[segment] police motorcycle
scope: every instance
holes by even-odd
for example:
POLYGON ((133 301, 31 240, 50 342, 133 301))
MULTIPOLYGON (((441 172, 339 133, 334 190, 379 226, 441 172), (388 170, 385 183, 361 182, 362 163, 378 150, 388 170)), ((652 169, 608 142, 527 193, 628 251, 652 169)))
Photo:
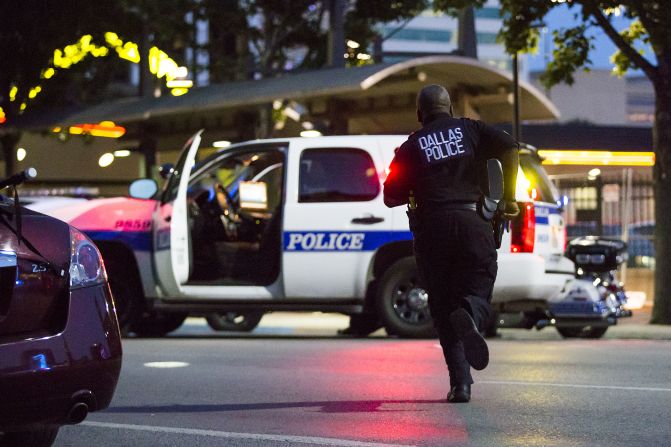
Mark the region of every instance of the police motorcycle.
POLYGON ((562 290, 549 301, 549 319, 541 320, 536 324, 539 329, 546 325, 554 325, 559 333, 566 338, 601 338, 610 326, 616 324, 619 318, 632 316, 631 310, 626 309, 627 297, 623 284, 617 278, 617 268, 628 259, 627 244, 621 240, 592 236, 576 238, 568 244, 565 255, 575 263, 575 278, 567 282, 562 290))
MULTIPOLYGON (((619 318, 632 316, 632 312, 626 308, 627 298, 623 283, 617 279, 617 268, 628 259, 626 243, 620 240, 587 235, 573 240, 567 246, 564 255, 574 263, 575 276, 565 284, 561 291, 549 299, 548 308, 511 317, 495 316, 489 327, 485 329, 485 335, 495 335, 497 326, 542 329, 548 326, 555 326, 558 332, 565 338, 601 338, 610 326, 616 324, 619 318)), ((501 246, 503 233, 510 230, 510 222, 503 217, 503 175, 500 161, 492 159, 487 162, 489 186, 489 194, 483 197, 479 204, 479 211, 486 219, 491 220, 497 249, 501 246)))

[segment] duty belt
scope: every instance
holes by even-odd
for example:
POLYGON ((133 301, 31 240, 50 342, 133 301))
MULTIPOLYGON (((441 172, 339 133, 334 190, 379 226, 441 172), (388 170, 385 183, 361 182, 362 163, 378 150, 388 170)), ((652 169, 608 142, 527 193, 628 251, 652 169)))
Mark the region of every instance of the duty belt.
POLYGON ((444 203, 437 205, 438 208, 446 210, 464 210, 477 211, 477 204, 474 202, 447 202, 449 203, 444 203))

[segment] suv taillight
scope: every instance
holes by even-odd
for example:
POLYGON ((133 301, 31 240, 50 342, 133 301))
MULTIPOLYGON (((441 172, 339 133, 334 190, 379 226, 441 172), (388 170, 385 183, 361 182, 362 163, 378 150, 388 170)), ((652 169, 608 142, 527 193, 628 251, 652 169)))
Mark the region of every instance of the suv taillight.
POLYGON ((511 252, 516 253, 522 252, 527 253, 533 252, 535 240, 535 215, 533 203, 524 203, 520 208, 520 214, 515 220, 511 222, 511 252))

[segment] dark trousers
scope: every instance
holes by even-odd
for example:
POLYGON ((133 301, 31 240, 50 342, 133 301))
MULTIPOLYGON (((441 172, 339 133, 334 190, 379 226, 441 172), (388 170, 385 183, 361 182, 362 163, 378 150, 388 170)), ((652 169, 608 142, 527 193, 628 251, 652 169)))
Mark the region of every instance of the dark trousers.
POLYGON ((480 329, 484 328, 491 316, 491 301, 493 288, 497 272, 497 254, 493 237, 491 224, 475 212, 468 210, 451 210, 436 208, 422 211, 418 227, 414 233, 415 253, 421 277, 429 293, 429 307, 437 330, 449 373, 451 385, 473 383, 469 365, 465 358, 463 345, 454 332, 449 321, 449 314, 459 308, 464 308, 469 312, 480 329))

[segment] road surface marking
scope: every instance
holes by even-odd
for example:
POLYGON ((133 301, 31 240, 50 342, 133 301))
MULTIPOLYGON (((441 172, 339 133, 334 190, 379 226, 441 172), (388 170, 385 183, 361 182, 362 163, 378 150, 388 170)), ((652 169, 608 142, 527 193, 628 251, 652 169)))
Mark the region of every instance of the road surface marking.
POLYGON ((312 437, 285 435, 278 435, 228 432, 223 431, 168 427, 128 424, 111 423, 91 421, 83 421, 80 425, 102 428, 112 428, 117 429, 180 434, 185 435, 193 435, 232 439, 246 439, 256 441, 273 441, 277 442, 310 444, 323 446, 346 447, 413 447, 408 445, 388 444, 346 440, 334 438, 312 437))
POLYGON ((543 382, 506 381, 498 381, 484 380, 478 382, 480 384, 505 385, 534 386, 561 387, 566 388, 597 389, 604 389, 622 391, 620 390, 635 391, 662 392, 671 392, 671 388, 643 387, 619 386, 598 385, 578 384, 555 383, 543 382))
POLYGON ((150 362, 144 363, 144 367, 155 368, 175 368, 186 367, 190 364, 186 362, 176 361, 159 361, 157 362, 150 362))

